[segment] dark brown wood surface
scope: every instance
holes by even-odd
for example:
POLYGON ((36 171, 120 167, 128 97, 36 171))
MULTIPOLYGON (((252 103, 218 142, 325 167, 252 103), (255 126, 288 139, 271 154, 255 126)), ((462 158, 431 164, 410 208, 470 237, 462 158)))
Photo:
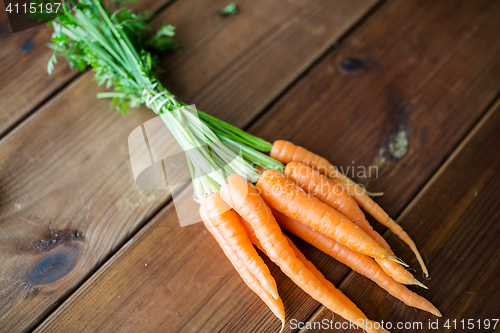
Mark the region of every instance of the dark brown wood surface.
MULTIPOLYGON (((134 111, 125 118, 109 108, 109 101, 95 99, 96 92, 103 91, 92 80, 92 73, 86 72, 70 83, 0 142, 0 260, 2 264, 0 278, 0 332, 14 332, 30 330, 49 314, 118 249, 166 203, 169 195, 163 191, 143 191, 134 184, 128 158, 127 137, 134 128, 152 117, 153 113, 144 109, 134 111)), ((185 69, 175 75, 194 77, 192 86, 173 80, 180 88, 176 92, 181 98, 198 103, 210 112, 243 125, 262 111, 264 106, 283 92, 284 88, 297 77, 375 4, 375 0, 336 1, 325 7, 323 2, 296 2, 289 4, 279 1, 242 2, 240 15, 224 19, 215 15, 215 10, 227 4, 223 1, 213 1, 202 6, 197 0, 173 2, 153 23, 170 22, 179 26, 178 40, 182 46, 182 52, 167 58, 165 67, 185 69), (214 101, 222 99, 221 92, 204 93, 229 83, 218 78, 229 69, 237 80, 231 82, 230 87, 245 87, 237 98, 224 97, 224 107, 218 108, 214 101), (290 24, 290 16, 297 12, 302 12, 300 24, 290 24), (290 41, 292 37, 300 40, 307 53, 290 41), (279 76, 269 69, 277 66, 277 59, 281 59, 279 76), (251 85, 243 73, 250 73, 256 77, 251 85), (258 50, 259 57, 243 57, 258 50), (249 110, 241 101, 253 101, 249 110), (269 45, 260 43, 263 38, 270 38, 269 45), (256 89, 262 89, 258 95, 253 95, 256 89), (254 20, 259 22, 258 28, 253 26, 254 20), (240 39, 245 33, 250 39, 240 39), (233 53, 219 50, 238 50, 233 53)))
MULTIPOLYGON (((386 191, 387 195, 377 200, 394 216, 399 215, 494 102, 500 91, 500 43, 497 39, 500 11, 498 4, 490 1, 389 1, 381 6, 341 44, 338 50, 332 50, 275 103, 249 130, 270 140, 277 138, 290 139, 319 153, 345 168, 351 165, 362 166, 379 165, 379 178, 363 180, 373 189, 386 191)), ((201 225, 180 228, 171 203, 159 212, 146 226, 38 328, 38 332, 93 331, 111 332, 132 331, 157 332, 168 325, 172 331, 239 332, 273 331, 278 329, 279 323, 261 301, 243 284, 213 240, 201 225)), ((271 270, 277 281, 289 319, 306 320, 318 310, 319 305, 290 282, 272 263, 271 270)), ((298 245, 304 252, 331 281, 338 285, 347 275, 349 270, 318 251, 297 240, 298 245)), ((386 311, 379 299, 372 311, 364 310, 375 320, 390 310, 407 314, 416 312, 395 301, 386 311)), ((438 305, 455 300, 439 290, 440 281, 430 280, 439 287, 421 293, 438 305)), ((366 294, 385 295, 365 279, 358 277, 348 296, 358 290, 366 294)), ((404 225, 423 247, 423 254, 428 257, 426 244, 417 231, 426 221, 415 218, 412 225, 404 225)), ((414 268, 418 268, 411 254, 394 238, 388 239, 399 255, 414 268)), ((426 203, 430 212, 436 212, 436 196, 426 203)), ((431 233, 431 246, 441 245, 431 233)), ((432 262, 431 273, 440 266, 440 262, 432 262)), ((488 168, 492 160, 485 159, 484 168, 488 168)), ((442 239, 452 247, 454 239, 442 239)), ((351 277, 344 283, 350 288, 351 277)), ((294 331, 288 326, 285 331, 294 331)))
MULTIPOLYGON (((401 302, 390 296, 370 281, 353 272, 340 284, 340 289, 363 310, 368 317, 390 322, 393 332, 448 332, 456 330, 466 332, 499 332, 500 321, 494 331, 492 319, 499 319, 500 313, 498 275, 500 271, 500 229, 498 208, 500 204, 500 134, 500 105, 499 101, 456 151, 404 213, 400 223, 413 237, 425 255, 431 278, 425 282, 429 290, 417 289, 419 293, 434 303, 444 315, 439 319, 429 314, 402 306, 401 302), (490 319, 491 326, 486 330, 484 319, 490 319), (407 329, 397 329, 397 324, 410 325, 407 329)), ((309 326, 324 320, 343 321, 322 306, 312 317, 309 326)), ((389 231, 386 235, 396 251, 406 257, 412 255, 389 231)), ((304 329, 299 332, 323 332, 322 329, 304 329)))
MULTIPOLYGON (((2 7, 0 14, 0 82, 3 82, 0 86, 0 136, 2 136, 60 90, 72 79, 79 74, 75 71, 71 71, 64 59, 59 59, 54 71, 51 75, 47 75, 47 63, 53 51, 46 46, 50 39, 53 29, 45 25, 41 25, 37 27, 13 34, 9 24, 7 14, 2 7)), ((170 0, 143 0, 133 6, 137 9, 142 10, 147 9, 155 12, 170 0)))
POLYGON ((500 7, 492 1, 424 1, 417 0, 387 2, 348 38, 337 51, 327 54, 321 64, 313 68, 307 76, 292 88, 287 98, 280 99, 271 112, 267 113, 253 126, 265 140, 286 139, 318 153, 351 174, 353 163, 357 172, 361 167, 378 166, 379 177, 358 180, 372 190, 386 192, 377 201, 392 216, 397 216, 477 121, 500 92, 500 45, 495 34, 500 28, 500 7))
POLYGON ((163 80, 169 88, 183 100, 194 104, 202 110, 240 127, 247 126, 249 122, 276 98, 276 92, 281 92, 313 63, 378 2, 378 0, 334 1, 316 1, 300 0, 287 2, 262 0, 239 3, 239 15, 223 18, 212 14, 214 9, 224 7, 225 1, 209 1, 205 6, 203 1, 178 1, 157 18, 159 22, 170 22, 176 26, 177 36, 181 43, 182 50, 180 55, 164 57, 162 64, 165 71, 163 80))
POLYGON ((68 66, 58 66, 51 76, 47 75, 47 63, 52 51, 44 45, 50 40, 51 28, 44 26, 40 26, 13 34, 10 27, 7 14, 2 8, 0 15, 0 82, 4 83, 0 87, 0 109, 0 135, 3 135, 25 117, 66 82, 78 74, 70 70, 68 66))

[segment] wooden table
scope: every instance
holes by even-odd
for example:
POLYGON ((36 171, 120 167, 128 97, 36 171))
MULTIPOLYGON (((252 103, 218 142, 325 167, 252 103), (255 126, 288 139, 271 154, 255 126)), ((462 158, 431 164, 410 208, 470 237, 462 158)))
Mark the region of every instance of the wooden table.
MULTIPOLYGON (((432 279, 425 280, 410 250, 388 231, 383 234, 398 255, 430 289, 410 288, 434 303, 443 313, 438 330, 427 329, 436 317, 407 307, 373 283, 300 240, 294 239, 306 256, 371 318, 381 322, 423 322, 424 328, 407 331, 452 332, 443 325, 474 319, 475 328, 466 332, 479 331, 477 320, 500 318, 500 214, 498 208, 500 201, 500 2, 488 0, 292 0, 238 0, 239 14, 225 18, 213 14, 228 3, 222 0, 141 0, 136 8, 156 10, 155 27, 166 21, 176 26, 182 52, 163 57, 164 83, 181 99, 268 140, 288 139, 325 157, 338 166, 378 166, 378 177, 357 180, 374 190, 387 193, 376 201, 407 230, 417 243, 427 263, 432 279)), ((163 190, 144 190, 134 184, 128 155, 127 136, 134 128, 154 116, 146 109, 134 110, 125 118, 109 108, 108 101, 95 99, 95 94, 104 89, 96 87, 91 71, 75 73, 61 59, 51 77, 46 72, 50 27, 39 27, 12 35, 2 10, 0 30, 0 332, 278 332, 279 323, 261 301, 246 287, 202 224, 180 227, 169 195, 163 190)), ((322 332, 317 323, 343 321, 308 296, 268 261, 284 302, 289 321, 285 332, 322 332), (293 327, 291 319, 317 327, 312 329, 293 327)), ((386 229, 371 220, 381 234, 386 229)))

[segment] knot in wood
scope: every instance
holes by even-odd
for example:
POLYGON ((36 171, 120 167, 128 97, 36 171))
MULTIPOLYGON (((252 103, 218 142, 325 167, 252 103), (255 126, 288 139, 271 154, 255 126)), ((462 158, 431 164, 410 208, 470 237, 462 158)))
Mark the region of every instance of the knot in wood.
POLYGON ((47 253, 37 260, 28 272, 28 276, 33 285, 43 285, 52 283, 66 276, 76 265, 78 258, 78 248, 74 245, 63 245, 47 253))
POLYGON ((362 61, 356 58, 348 57, 344 57, 346 58, 343 58, 340 64, 341 69, 346 72, 354 72, 362 68, 364 66, 363 65, 362 61))

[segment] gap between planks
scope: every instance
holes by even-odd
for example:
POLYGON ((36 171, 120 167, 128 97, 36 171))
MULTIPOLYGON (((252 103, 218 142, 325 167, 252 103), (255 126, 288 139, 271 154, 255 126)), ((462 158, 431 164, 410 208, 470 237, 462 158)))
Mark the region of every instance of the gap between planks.
MULTIPOLYGON (((413 209, 428 192, 431 187, 435 184, 448 167, 463 150, 470 141, 493 115, 496 109, 500 107, 500 94, 495 97, 492 103, 491 102, 481 117, 450 154, 444 161, 442 164, 405 208, 397 218, 396 221, 399 224, 413 209)), ((303 322, 314 322, 317 317, 327 308, 320 304, 311 316, 303 322)), ((343 286, 345 286, 353 275, 358 274, 351 269, 349 273, 342 279, 337 288, 341 290, 343 286)), ((392 231, 386 228, 382 235, 386 240, 392 231)), ((308 330, 305 328, 294 331, 300 333, 304 333, 308 330)))

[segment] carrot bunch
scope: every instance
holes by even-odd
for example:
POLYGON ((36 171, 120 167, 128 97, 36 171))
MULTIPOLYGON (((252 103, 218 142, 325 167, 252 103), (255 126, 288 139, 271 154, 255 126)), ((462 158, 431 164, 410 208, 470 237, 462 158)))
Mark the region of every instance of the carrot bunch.
POLYGON ((387 227, 408 244, 418 259, 424 273, 429 274, 413 240, 370 197, 371 193, 366 191, 339 171, 325 159, 289 142, 280 140, 272 144, 181 102, 161 84, 157 75, 161 70, 155 53, 176 48, 173 40, 174 28, 167 24, 151 37, 145 33, 149 16, 136 13, 132 9, 119 8, 113 12, 102 0, 80 0, 76 6, 63 6, 63 14, 51 22, 54 28, 51 48, 55 51, 47 67, 50 73, 58 56, 66 58, 72 68, 83 70, 91 65, 99 83, 115 91, 99 93, 98 98, 111 98, 119 111, 125 113, 129 106, 145 105, 160 117, 185 152, 195 194, 193 199, 200 204, 200 214, 206 226, 244 281, 269 307, 281 321, 283 330, 285 323, 284 305, 278 294, 277 284, 269 269, 253 246, 257 247, 267 256, 293 281, 309 295, 334 312, 370 332, 386 331, 368 319, 356 305, 322 275, 283 232, 282 228, 304 240, 373 281, 406 304, 440 316, 440 312, 429 302, 406 288, 410 284, 425 287, 404 268, 405 264, 397 258, 385 240, 370 226, 361 208, 387 227))
POLYGON ((278 295, 276 284, 267 267, 251 244, 256 246, 276 264, 293 281, 309 295, 334 312, 369 332, 386 332, 382 327, 369 320, 355 304, 322 275, 320 271, 306 258, 283 232, 282 228, 302 239, 356 271, 372 280, 392 295, 408 305, 441 316, 439 310, 428 301, 405 287, 412 284, 427 288, 404 268, 405 263, 396 258, 385 239, 373 229, 367 220, 360 206, 403 239, 414 251, 426 275, 427 271, 412 240, 357 184, 337 171, 328 161, 302 148, 285 141, 275 141, 269 155, 287 166, 283 172, 271 169, 263 170, 255 186, 236 173, 226 178, 218 193, 210 194, 200 208, 200 214, 207 228, 214 236, 244 281, 267 305, 282 322, 282 329, 285 322, 284 306, 278 295))

